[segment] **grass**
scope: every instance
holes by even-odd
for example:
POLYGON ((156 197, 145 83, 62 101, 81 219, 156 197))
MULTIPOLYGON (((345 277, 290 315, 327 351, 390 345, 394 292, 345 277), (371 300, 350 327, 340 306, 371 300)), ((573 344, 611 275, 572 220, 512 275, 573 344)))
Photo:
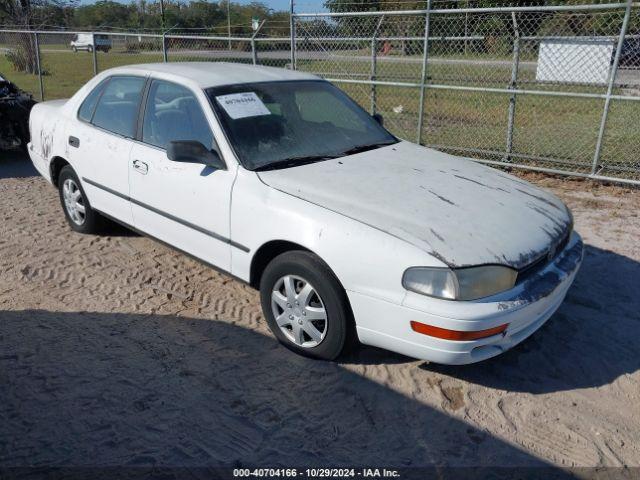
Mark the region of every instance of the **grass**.
MULTIPOLYGON (((91 53, 81 52, 76 53, 46 50, 41 55, 42 68, 45 73, 43 79, 45 99, 49 100, 70 97, 93 76, 93 57, 91 53)), ((111 53, 97 52, 97 60, 99 71, 118 66, 141 63, 162 62, 162 53, 111 53)), ((38 75, 33 75, 15 72, 3 54, 0 58, 0 72, 7 78, 38 99, 40 95, 38 75)))
MULTIPOLYGON (((591 169, 604 103, 603 99, 596 99, 519 95, 516 103, 513 136, 513 152, 528 157, 541 157, 549 159, 511 158, 514 162, 540 166, 561 168, 588 173, 591 169)), ((506 148, 510 94, 426 89, 424 108, 425 115, 421 135, 423 143, 468 156, 501 160, 503 153, 474 153, 467 149, 504 152, 506 148)), ((613 100, 602 149, 602 174, 640 179, 640 163, 638 157, 640 149, 640 102, 613 100)), ((93 76, 93 56, 85 52, 73 53, 60 48, 47 47, 42 55, 45 99, 68 98, 93 76)), ((420 93, 419 88, 377 86, 377 112, 384 114, 387 127, 396 134, 413 141, 417 139, 420 93)), ((429 83, 505 88, 510 81, 511 67, 507 65, 451 64, 433 62, 428 69, 429 83)), ((325 60, 298 60, 298 68, 336 78, 369 78, 371 62, 344 58, 325 60)), ((129 53, 112 49, 109 53, 97 52, 99 71, 121 65, 162 61, 161 51, 129 53)), ((422 64, 384 61, 378 62, 377 79, 419 83, 422 64)), ((0 73, 39 99, 39 86, 37 76, 13 72, 4 55, 0 55, 0 73)), ((539 90, 549 88, 602 93, 602 87, 549 86, 535 83, 535 70, 529 67, 519 71, 520 87, 539 90)), ((371 110, 371 89, 370 85, 337 84, 366 109, 371 110)), ((193 52, 174 52, 170 53, 170 61, 212 59, 193 52)), ((285 66, 287 59, 264 59, 271 66, 285 66)), ((238 58, 226 58, 222 60, 249 62, 245 54, 238 54, 238 58)))
MULTIPOLYGON (((517 99, 514 121, 512 153, 525 156, 512 158, 513 162, 536 166, 552 167, 587 173, 591 170, 604 103, 601 99, 568 98, 521 95, 517 99), (548 160, 533 159, 528 157, 541 157, 548 160)), ((426 89, 422 142, 465 156, 501 160, 506 149, 510 94, 426 89), (487 151, 480 154, 468 149, 477 149, 487 151)), ((640 117, 636 102, 620 102, 612 107, 602 151, 602 162, 610 175, 639 179, 638 156, 640 137, 640 125, 632 120, 640 117), (632 167, 635 162, 635 171, 625 172, 615 171, 619 167, 632 167)), ((377 88, 377 111, 383 114, 387 126, 393 133, 413 141, 417 139, 420 92, 417 88, 385 87, 377 88)), ((370 86, 339 84, 348 94, 366 108, 370 109, 370 86)))
MULTIPOLYGON (((604 99, 517 95, 512 142, 512 162, 587 173, 591 171, 604 105, 604 99)), ((423 126, 421 134, 422 142, 466 156, 496 160, 503 159, 507 144, 508 117, 511 94, 433 89, 426 89, 423 126), (473 152, 469 149, 484 149, 485 153, 473 152)), ((640 179, 640 121, 640 101, 613 101, 611 107, 601 153, 600 174, 627 178, 640 179)), ((413 140, 417 139, 420 93, 418 88, 378 86, 376 94, 377 111, 384 115, 387 127, 397 135, 413 140)), ((507 89, 511 78, 511 67, 507 65, 449 64, 437 61, 443 57, 435 57, 428 70, 429 83, 507 89)), ((335 78, 370 78, 370 62, 347 59, 299 61, 297 66, 302 70, 316 72, 335 78)), ((422 65, 384 61, 378 62, 376 78, 381 81, 420 82, 422 65)), ((566 91, 604 94, 604 87, 541 84, 535 80, 535 67, 520 68, 517 86, 522 89, 566 91)), ((371 103, 371 86, 339 83, 342 88, 369 111, 371 103)))

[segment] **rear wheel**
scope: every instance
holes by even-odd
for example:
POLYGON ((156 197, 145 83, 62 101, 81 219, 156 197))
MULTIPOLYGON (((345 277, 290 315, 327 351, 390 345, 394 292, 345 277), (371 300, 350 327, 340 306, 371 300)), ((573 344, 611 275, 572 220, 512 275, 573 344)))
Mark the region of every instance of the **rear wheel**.
POLYGON ((92 209, 78 178, 71 166, 67 165, 60 172, 58 182, 60 198, 61 204, 67 220, 72 229, 77 232, 90 234, 98 232, 102 224, 102 219, 99 214, 92 209))
POLYGON ((329 360, 337 358, 343 351, 348 342, 352 323, 351 312, 345 292, 336 277, 326 264, 312 253, 303 251, 292 251, 280 255, 270 262, 262 276, 260 286, 262 309, 270 328, 278 340, 288 348, 302 355, 329 360))

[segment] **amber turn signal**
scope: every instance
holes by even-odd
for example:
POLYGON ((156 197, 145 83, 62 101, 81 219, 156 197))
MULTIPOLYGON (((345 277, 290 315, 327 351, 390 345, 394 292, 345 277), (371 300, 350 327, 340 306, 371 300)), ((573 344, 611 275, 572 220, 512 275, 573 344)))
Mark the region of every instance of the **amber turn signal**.
POLYGON ((411 327, 415 332, 442 339, 456 341, 466 341, 475 340, 488 337, 502 333, 507 329, 508 324, 504 324, 493 328, 477 331, 465 331, 451 330, 424 324, 416 321, 410 321, 411 327))

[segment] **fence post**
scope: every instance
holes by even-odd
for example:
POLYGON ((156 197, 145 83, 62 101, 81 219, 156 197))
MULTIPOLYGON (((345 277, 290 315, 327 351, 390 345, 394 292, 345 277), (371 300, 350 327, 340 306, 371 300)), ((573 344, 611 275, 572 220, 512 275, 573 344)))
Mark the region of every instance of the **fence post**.
POLYGON ((163 31, 161 41, 162 39, 162 48, 163 62, 166 63, 168 62, 168 55, 166 41, 166 32, 163 31))
POLYGON ((257 55, 256 44, 255 39, 262 28, 266 21, 266 19, 263 19, 256 30, 253 34, 251 38, 251 42, 252 56, 253 65, 257 65, 258 61, 257 55))
POLYGON ((427 0, 427 9, 425 17, 424 44, 423 42, 423 57, 420 90, 420 99, 417 138, 417 143, 421 145, 422 139, 422 132, 424 117, 424 107, 425 93, 427 77, 428 55, 430 23, 431 0, 427 0))
MULTIPOLYGON (((377 40, 374 35, 371 42, 371 67, 370 78, 371 82, 376 82, 375 81, 376 79, 377 61, 377 40)), ((370 94, 371 100, 370 112, 373 116, 376 112, 376 83, 371 84, 371 90, 370 94)))
MULTIPOLYGON (((520 48, 520 35, 516 16, 515 12, 511 12, 514 31, 513 56, 513 60, 510 85, 509 84, 509 89, 515 90, 517 86, 519 68, 520 48)), ((509 102, 508 121, 506 141, 506 154, 503 161, 508 161, 510 160, 513 147, 513 134, 515 118, 516 102, 516 93, 513 93, 510 98, 509 102)))
POLYGON ((251 39, 250 44, 251 42, 252 61, 253 66, 257 65, 257 56, 255 40, 253 39, 251 39))
POLYGON ((290 0, 290 30, 291 52, 291 69, 296 71, 296 39, 295 28, 294 5, 294 0, 290 0))
POLYGON ((41 64, 40 50, 39 45, 39 39, 37 31, 34 35, 35 42, 36 62, 38 73, 39 80, 40 100, 44 102, 44 91, 42 71, 41 64))
POLYGON ((375 83, 377 75, 377 46, 378 44, 377 39, 382 23, 384 19, 384 15, 380 17, 380 18, 373 33, 371 44, 371 69, 370 73, 371 89, 371 106, 370 111, 373 116, 376 112, 377 96, 377 88, 375 83))
MULTIPOLYGON (((467 11, 465 14, 465 18, 464 37, 465 37, 464 44, 464 54, 466 58, 466 56, 468 52, 468 25, 469 15, 467 11)), ((469 9, 469 0, 467 0, 466 3, 465 8, 469 9)))
POLYGON ((92 48, 93 66, 94 76, 97 75, 98 71, 97 55, 96 44, 96 36, 95 32, 92 32, 92 48))
POLYGON ((632 0, 627 0, 626 10, 619 37, 616 50, 613 64, 611 68, 609 76, 605 102, 599 131, 592 165, 591 174, 594 175, 597 173, 599 165, 602 148, 602 144, 608 116, 612 94, 618 69, 620 57, 628 27, 631 13, 632 0))

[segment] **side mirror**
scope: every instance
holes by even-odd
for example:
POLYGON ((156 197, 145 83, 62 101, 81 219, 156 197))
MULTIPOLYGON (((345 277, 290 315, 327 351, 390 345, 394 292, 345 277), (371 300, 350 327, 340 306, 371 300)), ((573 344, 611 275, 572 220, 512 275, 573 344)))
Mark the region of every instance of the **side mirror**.
POLYGON ((382 115, 378 113, 376 113, 372 115, 373 118, 379 125, 384 126, 384 119, 382 115))
POLYGON ((167 156, 171 161, 189 163, 200 163, 219 170, 225 170, 226 166, 224 162, 216 151, 209 150, 201 143, 197 141, 171 141, 167 148, 167 156))

